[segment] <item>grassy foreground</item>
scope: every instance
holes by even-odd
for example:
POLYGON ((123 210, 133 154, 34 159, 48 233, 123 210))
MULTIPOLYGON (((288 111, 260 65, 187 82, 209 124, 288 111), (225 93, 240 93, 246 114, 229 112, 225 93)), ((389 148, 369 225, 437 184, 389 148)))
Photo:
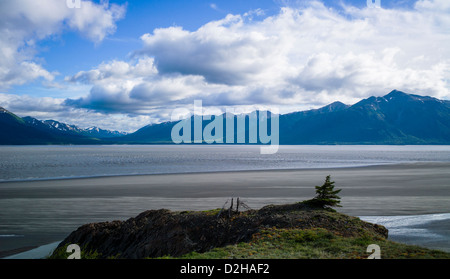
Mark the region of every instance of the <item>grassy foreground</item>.
MULTIPOLYGON (((291 205, 268 206, 258 211, 252 210, 240 213, 228 219, 217 219, 217 214, 220 210, 180 212, 166 213, 162 216, 184 219, 175 219, 177 224, 182 220, 198 220, 194 227, 200 226, 209 220, 225 223, 232 228, 241 228, 249 224, 249 220, 259 224, 261 219, 253 216, 263 216, 270 219, 274 226, 265 225, 254 231, 249 238, 239 242, 197 252, 193 251, 175 256, 168 254, 164 256, 142 257, 148 259, 291 259, 367 259, 373 252, 367 252, 368 245, 375 244, 379 246, 381 259, 450 259, 450 253, 389 241, 376 230, 381 227, 362 221, 358 218, 339 213, 331 209, 316 209, 304 208, 305 202, 291 205)), ((103 254, 94 248, 79 243, 81 250, 81 259, 116 259, 125 258, 119 254, 103 254)), ((55 250, 49 259, 65 259, 71 254, 66 252, 67 244, 55 250)), ((212 226, 208 226, 207 231, 217 235, 212 226)), ((203 234, 196 231, 193 235, 203 234)))
MULTIPOLYGON (((369 257, 372 252, 367 252, 367 247, 371 244, 377 244, 380 248, 381 259, 450 259, 450 254, 442 251, 429 249, 412 245, 408 245, 387 240, 381 238, 363 237, 345 237, 321 228, 313 229, 288 229, 268 228, 254 234, 250 242, 243 242, 236 244, 218 248, 202 253, 192 252, 176 258, 181 259, 365 259, 369 257)), ((81 259, 99 259, 103 257, 98 252, 81 249, 81 259)), ((66 246, 57 249, 48 259, 66 259, 69 254, 66 251, 66 246)), ((155 259, 175 259, 175 257, 166 256, 155 259)), ((107 259, 121 259, 119 255, 107 259)))
POLYGON ((376 244, 380 246, 381 259, 450 259, 450 253, 416 246, 403 244, 390 241, 381 238, 363 237, 344 237, 321 228, 313 229, 287 229, 269 228, 255 234, 250 242, 244 242, 219 248, 215 248, 205 253, 200 253, 192 252, 181 257, 183 259, 366 259, 373 252, 366 252, 367 248, 370 244, 376 244))

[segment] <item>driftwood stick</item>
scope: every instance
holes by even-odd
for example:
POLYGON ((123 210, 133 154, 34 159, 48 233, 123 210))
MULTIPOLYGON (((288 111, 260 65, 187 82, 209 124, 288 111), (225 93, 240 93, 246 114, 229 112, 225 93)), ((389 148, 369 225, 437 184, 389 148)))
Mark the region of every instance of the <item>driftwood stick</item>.
POLYGON ((224 204, 223 206, 219 212, 217 216, 217 218, 219 218, 224 210, 225 210, 225 206, 227 205, 228 201, 228 199, 224 204))
POLYGON ((229 210, 229 217, 231 217, 233 206, 233 202, 234 198, 231 199, 231 204, 229 210))

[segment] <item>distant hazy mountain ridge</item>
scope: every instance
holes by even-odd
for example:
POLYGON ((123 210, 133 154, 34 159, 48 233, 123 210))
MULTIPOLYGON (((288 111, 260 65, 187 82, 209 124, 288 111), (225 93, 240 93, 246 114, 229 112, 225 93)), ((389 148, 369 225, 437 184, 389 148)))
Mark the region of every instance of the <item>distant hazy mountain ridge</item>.
MULTIPOLYGON (((450 144, 450 102, 430 97, 408 94, 395 90, 382 97, 371 97, 363 100, 353 105, 347 105, 340 102, 335 102, 318 109, 290 113, 279 116, 279 136, 280 144, 450 144)), ((168 122, 148 125, 130 134, 114 131, 103 130, 95 127, 83 129, 53 120, 47 120, 43 121, 30 117, 21 118, 0 107, 0 144, 90 144, 99 143, 103 144, 114 143, 172 143, 171 136, 172 129, 178 122, 168 122)), ((216 118, 212 115, 212 120, 201 120, 202 128, 216 118)), ((224 124, 223 138, 225 143, 226 132, 224 124)), ((248 114, 245 121, 248 125, 248 114)), ((245 143, 249 143, 247 135, 245 143)), ((190 121, 194 121, 194 115, 190 121)))
POLYGON ((127 134, 123 132, 104 130, 96 127, 92 127, 87 129, 83 129, 76 126, 63 123, 53 120, 46 120, 42 121, 29 116, 21 118, 3 108, 0 107, 0 144, 91 144, 100 143, 101 139, 126 135, 127 134))
POLYGON ((408 94, 395 90, 382 97, 372 97, 363 100, 351 106, 340 106, 324 112, 323 108, 301 114, 293 113, 280 116, 280 141, 285 144, 421 144, 450 144, 450 102, 439 100, 435 98, 408 94))

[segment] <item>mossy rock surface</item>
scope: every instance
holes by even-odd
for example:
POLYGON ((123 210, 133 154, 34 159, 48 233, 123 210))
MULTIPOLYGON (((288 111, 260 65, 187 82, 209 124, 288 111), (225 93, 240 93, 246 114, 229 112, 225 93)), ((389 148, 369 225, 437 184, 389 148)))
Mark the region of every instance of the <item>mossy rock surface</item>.
POLYGON ((257 210, 249 210, 242 212, 223 212, 219 209, 204 211, 192 211, 176 212, 165 209, 146 211, 133 218, 123 221, 104 222, 87 224, 82 226, 68 236, 60 245, 55 254, 69 244, 77 244, 88 251, 94 251, 99 258, 150 258, 167 256, 178 257, 191 253, 204 253, 214 248, 243 243, 248 243, 253 239, 254 235, 270 228, 279 229, 297 229, 301 230, 320 229, 341 237, 365 237, 376 239, 386 239, 388 235, 388 230, 382 226, 365 222, 359 219, 330 210, 318 208, 307 202, 282 205, 270 205, 257 210))

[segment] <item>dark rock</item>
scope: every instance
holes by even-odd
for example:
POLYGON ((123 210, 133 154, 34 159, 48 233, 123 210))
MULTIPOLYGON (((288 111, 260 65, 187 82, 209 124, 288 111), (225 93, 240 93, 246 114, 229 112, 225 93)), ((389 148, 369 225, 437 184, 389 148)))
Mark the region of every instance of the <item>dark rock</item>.
POLYGON ((356 236, 368 233, 373 236, 387 238, 388 233, 387 229, 381 226, 364 222, 356 218, 328 210, 315 208, 305 203, 298 203, 286 205, 270 205, 258 210, 250 210, 233 214, 229 218, 227 213, 220 217, 210 212, 174 212, 165 209, 145 211, 137 216, 128 220, 87 224, 82 226, 68 236, 58 247, 63 247, 67 244, 77 244, 84 249, 97 252, 104 258, 115 256, 122 258, 132 258, 159 257, 168 255, 176 257, 193 251, 204 252, 216 247, 220 247, 241 242, 249 241, 254 233, 258 232, 262 228, 272 227, 283 228, 315 228, 320 227, 334 232, 338 232, 344 236, 356 236))

